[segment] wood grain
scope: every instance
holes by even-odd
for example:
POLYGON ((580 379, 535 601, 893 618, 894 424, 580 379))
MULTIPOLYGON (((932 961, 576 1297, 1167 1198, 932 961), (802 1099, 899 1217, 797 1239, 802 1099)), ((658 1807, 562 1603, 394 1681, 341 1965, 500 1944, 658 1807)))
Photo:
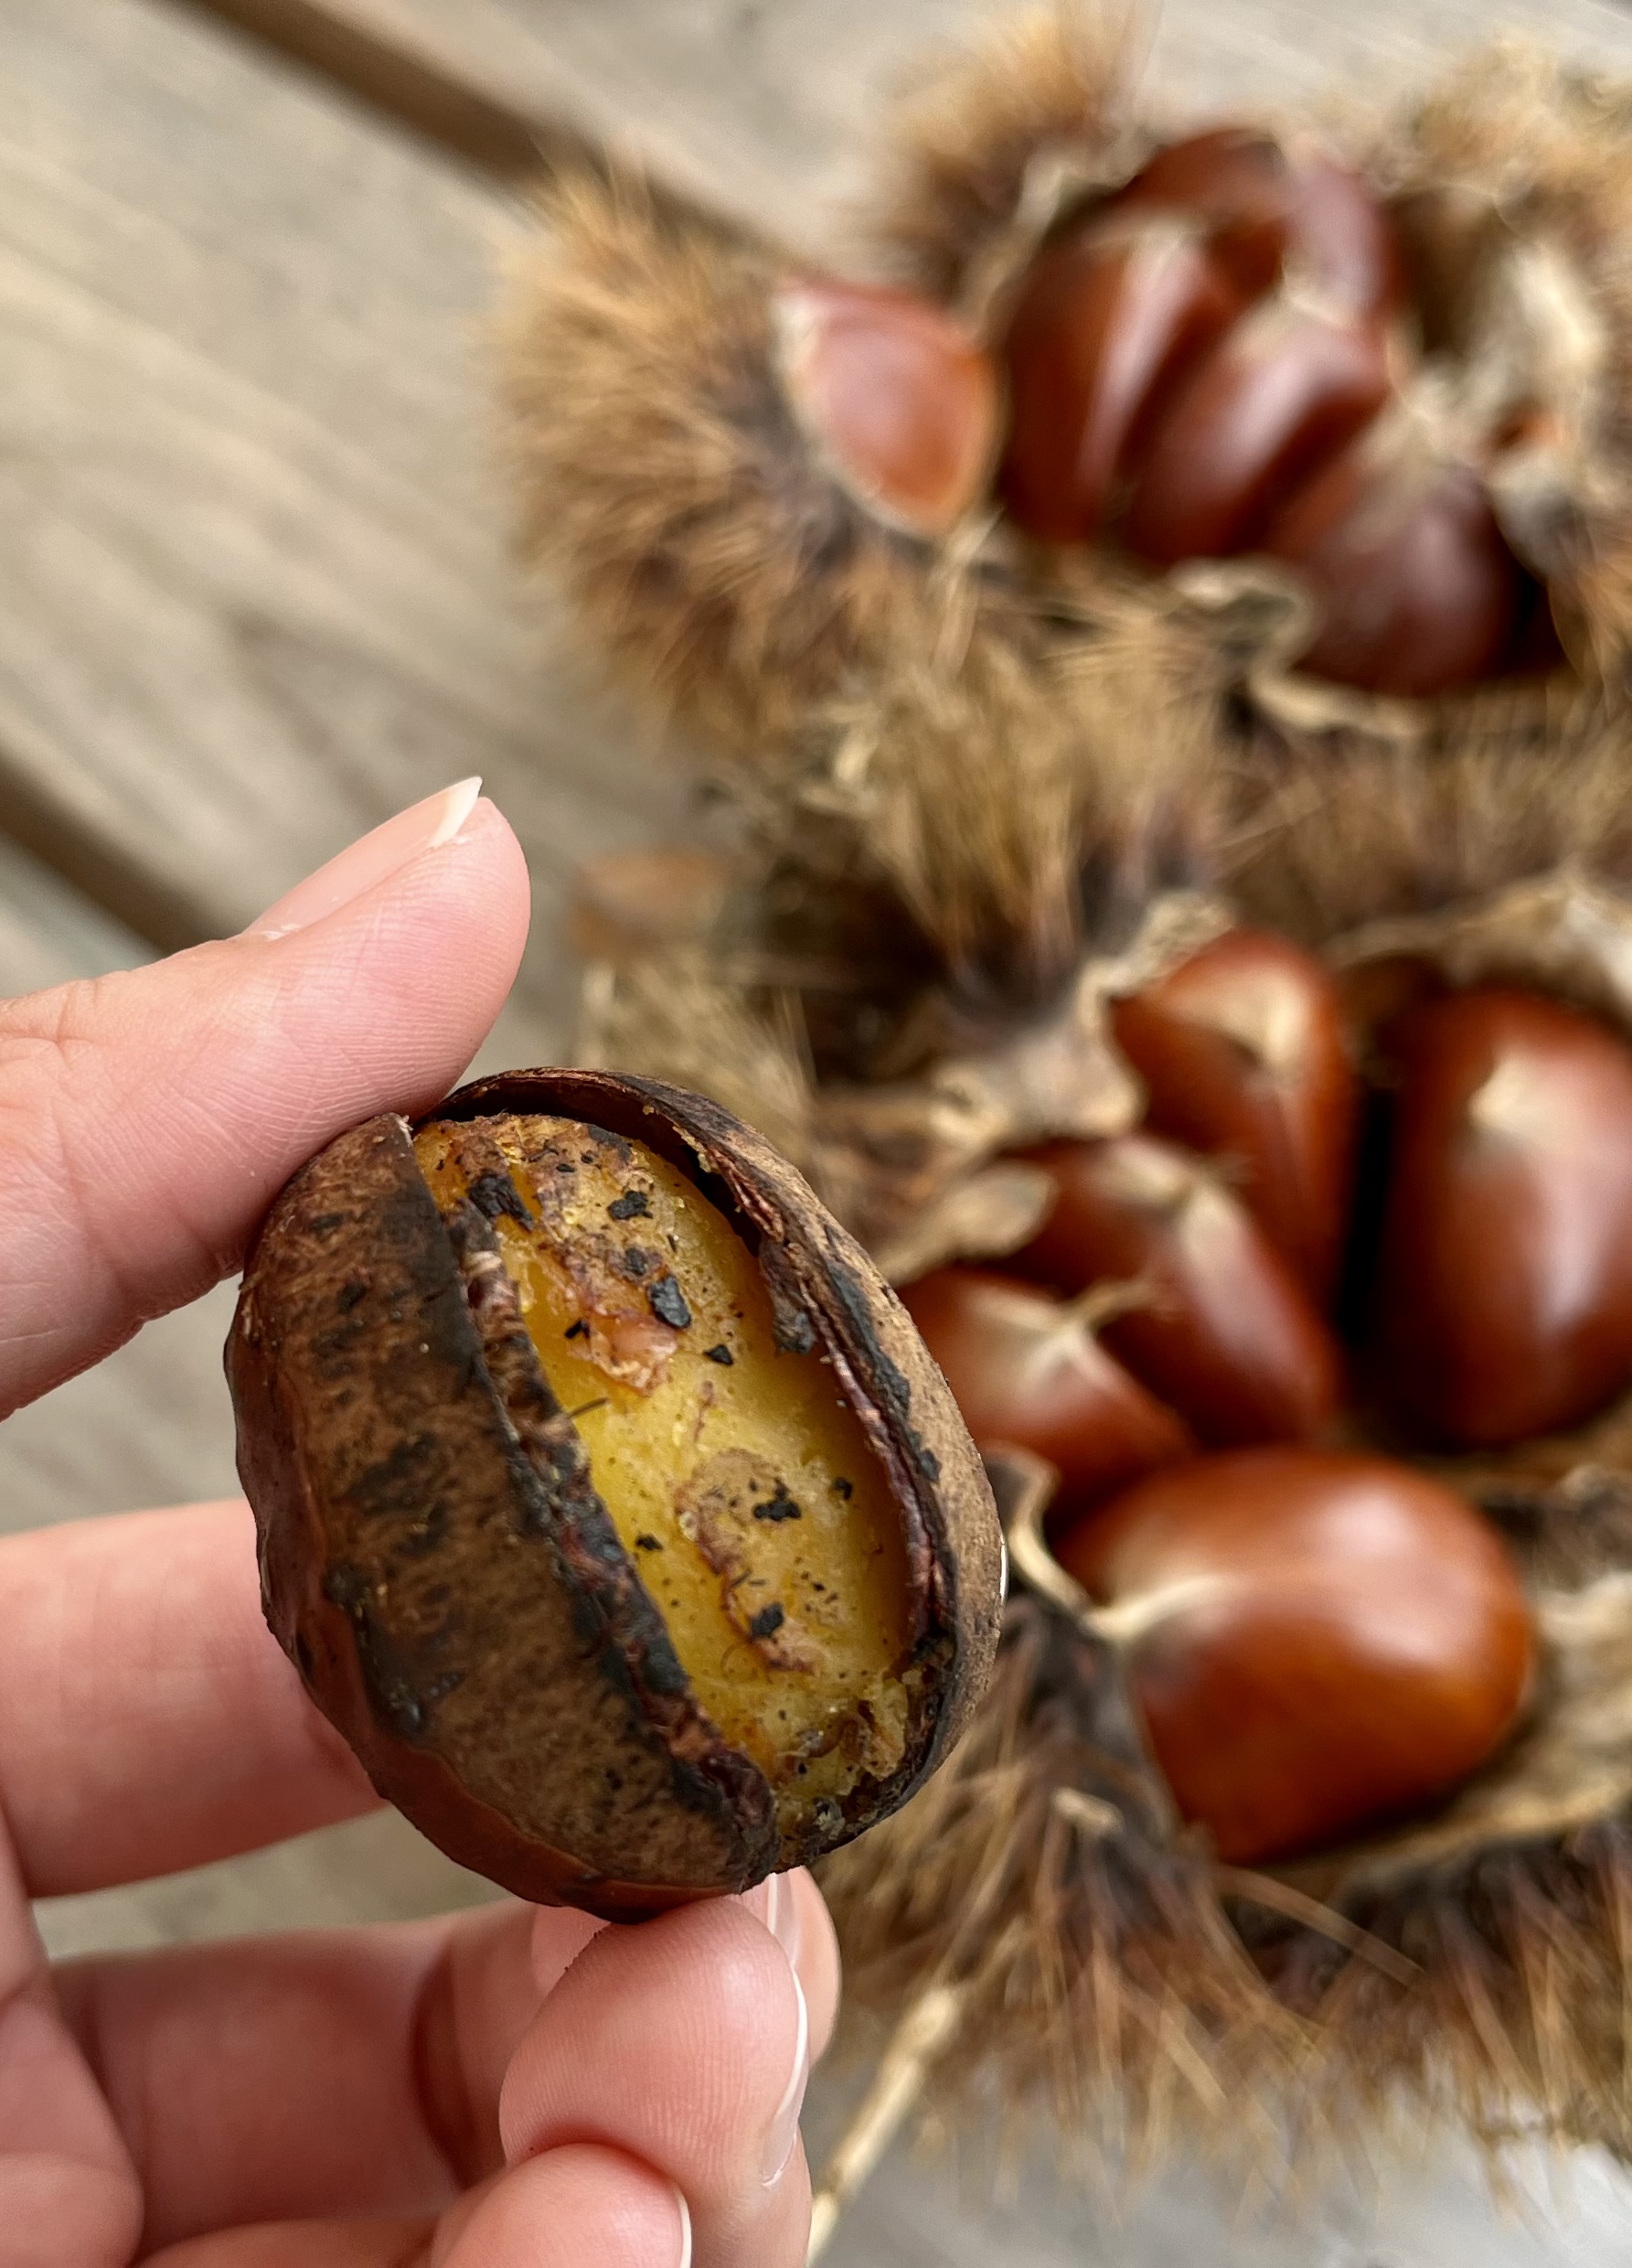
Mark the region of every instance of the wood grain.
MULTIPOLYGON (((493 144, 493 162, 514 168, 516 120, 534 124, 546 153, 590 135, 629 149, 687 195, 738 211, 802 247, 830 243, 837 214, 861 192, 881 103, 914 83, 932 52, 1019 9, 981 0, 196 0, 327 70, 421 130, 438 132, 425 90, 482 104, 512 123, 493 144)), ((1607 0, 1370 0, 1344 10, 1319 0, 1170 0, 1154 19, 1149 85, 1183 112, 1263 105, 1328 88, 1375 96, 1419 81, 1450 53, 1503 27, 1537 34, 1587 62, 1632 69, 1632 21, 1607 0)))
POLYGON ((311 866, 388 812, 464 772, 481 771, 525 835, 539 886, 538 939, 511 1025, 516 1058, 555 1052, 564 1040, 573 983, 555 941, 562 878, 586 850, 645 836, 671 792, 637 753, 638 728, 577 690, 565 662, 548 660, 541 610, 509 562, 479 345, 495 266, 520 216, 491 189, 212 26, 133 0, 80 0, 70 20, 48 0, 2 0, 9 102, 0 122, 0 308, 8 360, 0 419, 0 805, 40 851, 162 946, 236 927, 311 866))

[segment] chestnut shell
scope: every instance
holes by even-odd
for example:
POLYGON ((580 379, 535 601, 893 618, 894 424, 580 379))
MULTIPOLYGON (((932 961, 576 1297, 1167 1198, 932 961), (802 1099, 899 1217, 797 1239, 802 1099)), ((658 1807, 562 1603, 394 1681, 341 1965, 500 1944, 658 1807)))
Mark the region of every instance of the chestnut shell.
POLYGON ((779 1836, 773 1790, 754 1763, 730 1745, 696 1701, 661 1618, 593 1488, 585 1452, 507 1303, 479 1297, 493 1274, 467 1265, 493 1231, 475 1204, 445 1224, 420 1170, 407 1120, 383 1115, 341 1137, 295 1175, 275 1203, 250 1257, 227 1350, 241 1479, 256 1516, 264 1612, 315 1700, 358 1754, 377 1789, 451 1856, 525 1898, 627 1920, 752 1883, 846 1842, 897 1808, 944 1757, 981 1696, 995 1653, 1003 1587, 1001 1539, 986 1475, 949 1394, 893 1293, 795 1172, 762 1138, 709 1102, 655 1082, 583 1070, 506 1073, 458 1090, 429 1118, 552 1114, 641 1141, 686 1173, 756 1253, 785 1344, 824 1353, 885 1469, 907 1548, 914 1692, 903 1761, 885 1781, 862 1780, 795 1850, 779 1836))

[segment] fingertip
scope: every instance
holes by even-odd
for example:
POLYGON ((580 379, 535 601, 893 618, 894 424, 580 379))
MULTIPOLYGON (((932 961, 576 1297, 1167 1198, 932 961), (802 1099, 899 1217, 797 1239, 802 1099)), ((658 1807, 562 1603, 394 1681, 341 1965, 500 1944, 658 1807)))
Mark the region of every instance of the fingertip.
POLYGON ((623 2151, 599 2145, 571 2143, 528 2160, 496 2181, 465 2220, 453 2245, 437 2259, 437 2268, 581 2268, 591 2261, 599 2268, 692 2268, 693 2240, 690 2212, 683 2192, 668 2177, 623 2151))

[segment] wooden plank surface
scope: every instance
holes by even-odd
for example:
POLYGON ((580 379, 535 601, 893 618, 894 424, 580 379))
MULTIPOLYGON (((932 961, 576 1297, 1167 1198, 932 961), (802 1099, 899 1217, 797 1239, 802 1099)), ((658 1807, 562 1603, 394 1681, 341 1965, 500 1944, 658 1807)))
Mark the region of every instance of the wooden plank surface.
POLYGON ((554 945, 562 876, 584 850, 644 836, 669 794, 634 752, 637 729, 574 691, 567 668, 546 664, 540 614, 508 559, 479 354, 493 265, 517 217, 491 189, 211 24, 128 0, 0 0, 9 101, 0 124, 0 316, 8 346, 0 426, 0 808, 34 842, 164 945, 234 927, 357 831, 451 777, 483 771, 528 840, 539 890, 538 936, 514 1026, 516 1052, 539 1054, 561 1043, 572 986, 554 945))
MULTIPOLYGON (((341 68, 356 87, 433 133, 439 129, 423 91, 435 86, 511 123, 491 144, 493 163, 514 166, 516 122, 534 121, 548 150, 566 134, 597 136, 638 154, 667 182, 709 203, 725 205, 803 246, 827 242, 846 203, 860 192, 881 102, 919 76, 927 52, 1015 9, 986 0, 198 0, 328 69, 341 68)), ((1588 62, 1632 69, 1632 22, 1608 0, 1369 0, 1346 9, 1319 0, 1168 0, 1155 20, 1149 84, 1186 110, 1270 102, 1331 86, 1369 96, 1419 81, 1451 51, 1488 36, 1499 25, 1538 34, 1588 62)))

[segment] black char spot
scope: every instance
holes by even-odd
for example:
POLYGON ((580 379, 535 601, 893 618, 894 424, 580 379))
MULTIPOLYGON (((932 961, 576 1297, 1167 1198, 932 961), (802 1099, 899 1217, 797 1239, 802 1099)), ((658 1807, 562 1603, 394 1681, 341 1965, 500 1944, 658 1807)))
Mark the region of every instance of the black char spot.
POLYGON ((625 1274, 637 1280, 646 1276, 652 1268, 655 1257, 647 1248, 633 1246, 626 1249, 623 1256, 623 1263, 625 1274))
POLYGON ((486 1171, 471 1181, 468 1191, 469 1200, 490 1223, 507 1215, 526 1227, 528 1217, 520 1195, 508 1175, 486 1171))
POLYGON ((563 1335, 568 1341, 589 1336, 589 1326, 585 1319, 581 1317, 567 1328, 563 1335))
POLYGON ((638 1535, 635 1539, 635 1548, 647 1552, 657 1552, 663 1550, 663 1546, 659 1538, 648 1533, 638 1535))
POLYGON ((688 1329, 692 1321, 691 1312, 677 1281, 672 1275, 665 1274, 648 1289, 648 1301, 654 1314, 661 1321, 677 1330, 688 1329))
POLYGON ((650 1201, 646 1192, 637 1189, 630 1189, 608 1204, 607 1209, 610 1217, 620 1222, 650 1215, 650 1201))
POLYGON ((779 1603, 772 1602, 753 1616, 748 1625, 748 1633, 752 1640, 760 1641, 772 1637, 785 1621, 784 1610, 779 1603))
POLYGON ((734 1358, 730 1348, 722 1342, 704 1351, 704 1358, 721 1366, 731 1367, 734 1365, 734 1358))
POLYGON ((779 1482, 773 1497, 752 1506, 752 1516, 757 1520, 772 1523, 778 1523, 803 1518, 802 1508, 787 1491, 784 1483, 779 1482))
POLYGON ((831 1491, 848 1501, 854 1495, 854 1485, 846 1476, 836 1476, 830 1483, 831 1491))

